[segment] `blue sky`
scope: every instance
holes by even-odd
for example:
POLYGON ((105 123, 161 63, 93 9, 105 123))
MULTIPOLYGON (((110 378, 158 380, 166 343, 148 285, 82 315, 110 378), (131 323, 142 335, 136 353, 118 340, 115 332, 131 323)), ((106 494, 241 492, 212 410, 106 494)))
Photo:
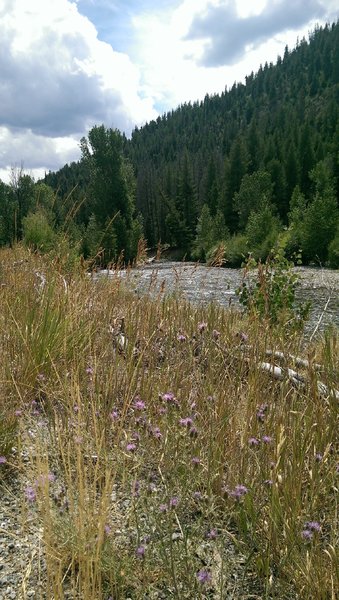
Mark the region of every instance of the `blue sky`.
POLYGON ((184 102, 203 99, 206 94, 220 93, 236 81, 240 81, 266 61, 275 62, 278 54, 282 55, 286 45, 293 49, 298 38, 308 35, 315 25, 335 21, 338 17, 337 0, 216 0, 44 0, 0 0, 0 179, 9 181, 12 166, 21 166, 37 178, 47 170, 56 170, 66 163, 79 158, 79 140, 95 124, 103 123, 108 127, 116 127, 129 135, 133 129, 184 102))

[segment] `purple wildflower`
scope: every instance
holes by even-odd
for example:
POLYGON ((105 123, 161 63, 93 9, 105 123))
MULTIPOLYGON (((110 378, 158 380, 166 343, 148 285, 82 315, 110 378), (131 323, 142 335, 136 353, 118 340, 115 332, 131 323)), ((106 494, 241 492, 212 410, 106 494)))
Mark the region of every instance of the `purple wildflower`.
POLYGON ((252 447, 259 445, 259 443, 260 443, 258 439, 254 437, 250 437, 248 441, 248 444, 252 447))
POLYGON ((184 427, 188 427, 188 426, 192 425, 193 421, 194 420, 190 417, 185 417, 187 418, 180 418, 179 423, 180 425, 184 427))
POLYGON ((166 414, 167 413, 167 409, 164 407, 160 407, 158 411, 159 414, 162 415, 166 414))
POLYGON ((159 428, 160 427, 154 427, 151 431, 153 436, 157 439, 161 439, 162 438, 162 434, 159 428))
POLYGON ((193 498, 196 500, 201 500, 202 498, 202 493, 199 491, 195 491, 193 494, 193 498))
POLYGON ((191 427, 189 431, 189 435, 192 437, 197 437, 198 435, 198 429, 194 426, 192 427, 191 427))
POLYGON ((261 404, 258 409, 257 413, 257 417, 260 422, 263 422, 265 418, 267 409, 268 409, 268 405, 266 404, 261 404))
POLYGON ((206 533, 206 537, 209 539, 216 539, 217 537, 217 530, 214 528, 213 528, 206 533))
POLYGON ((215 329, 212 331, 212 335, 215 340, 217 340, 220 336, 220 332, 217 330, 215 329))
POLYGON ((263 481, 264 485, 271 486, 273 485, 273 480, 269 479, 263 481))
POLYGON ((78 405, 74 405, 73 408, 74 412, 77 413, 79 412, 79 406, 78 405))
POLYGON ((195 466, 197 466, 201 464, 200 458, 198 457, 194 457, 191 459, 191 463, 195 466))
POLYGON ((272 441, 272 437, 267 435, 264 435, 262 438, 262 442, 268 444, 270 444, 272 441))
POLYGON ((142 545, 138 547, 136 551, 136 555, 140 558, 144 558, 145 554, 145 547, 142 545))
POLYGON ((303 539, 307 540, 311 540, 313 538, 313 534, 310 530, 306 529, 301 532, 303 539))
POLYGON ((198 326, 198 331, 201 333, 206 330, 208 325, 207 324, 206 322, 199 322, 197 328, 198 326))
POLYGON ((175 508, 179 503, 179 498, 177 497, 171 497, 169 501, 169 505, 171 508, 175 508))
POLYGON ((178 341, 182 343, 186 341, 186 336, 182 334, 178 334, 177 339, 178 341))
POLYGON ((91 366, 86 367, 86 370, 85 370, 88 375, 93 375, 94 371, 93 367, 91 366))
POLYGON ((245 332, 241 331, 236 334, 239 338, 241 341, 242 342, 246 343, 248 340, 248 336, 245 332))
POLYGON ((108 536, 109 536, 111 532, 111 528, 107 523, 104 527, 104 533, 108 536))
POLYGON ((236 486, 234 490, 229 493, 229 495, 238 500, 239 499, 243 496, 248 493, 248 488, 245 486, 241 484, 240 484, 236 486))
POLYGON ((315 458, 316 462, 321 462, 323 458, 323 454, 319 452, 315 454, 315 458))
POLYGON ((16 415, 14 416, 21 416, 23 412, 24 411, 17 409, 19 410, 16 410, 14 414, 16 415))
POLYGON ((166 512, 168 508, 167 504, 163 504, 165 503, 161 504, 160 503, 159 510, 159 511, 163 513, 164 512, 166 512))
POLYGON ((305 528, 306 528, 311 531, 321 532, 321 526, 319 522, 315 521, 310 521, 305 523, 305 528))
POLYGON ((25 489, 25 493, 26 499, 30 502, 34 502, 36 499, 36 493, 33 487, 29 486, 28 485, 25 489))
POLYGON ((129 443, 128 443, 126 447, 127 451, 132 452, 133 452, 137 449, 137 445, 135 443, 131 442, 129 443))
POLYGON ((178 402, 173 393, 172 392, 168 392, 161 395, 161 399, 169 404, 178 404, 178 402))
POLYGON ((138 395, 135 399, 134 404, 134 408, 137 410, 144 410, 146 406, 144 401, 143 400, 142 401, 138 395))
POLYGON ((0 464, 4 464, 7 463, 7 458, 4 456, 0 456, 0 464))
POLYGON ((117 410, 113 410, 110 414, 110 416, 109 414, 111 420, 113 421, 119 418, 118 412, 117 410))
POLYGON ((201 584, 205 584, 211 581, 211 575, 209 571, 203 569, 199 571, 198 570, 197 576, 198 580, 201 584))

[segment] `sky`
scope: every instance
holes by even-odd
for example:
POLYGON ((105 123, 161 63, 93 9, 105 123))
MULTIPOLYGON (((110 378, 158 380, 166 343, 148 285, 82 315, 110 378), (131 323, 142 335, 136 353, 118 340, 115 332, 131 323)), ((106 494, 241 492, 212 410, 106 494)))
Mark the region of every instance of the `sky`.
POLYGON ((140 126, 184 102, 202 100, 206 94, 220 93, 259 68, 265 61, 275 63, 278 55, 282 56, 286 45, 293 50, 298 39, 307 38, 315 26, 336 21, 339 15, 337 0, 4 0, 0 0, 0 179, 9 182, 12 168, 22 168, 36 179, 80 157, 79 141, 95 124, 120 129, 129 137, 135 126, 140 126))

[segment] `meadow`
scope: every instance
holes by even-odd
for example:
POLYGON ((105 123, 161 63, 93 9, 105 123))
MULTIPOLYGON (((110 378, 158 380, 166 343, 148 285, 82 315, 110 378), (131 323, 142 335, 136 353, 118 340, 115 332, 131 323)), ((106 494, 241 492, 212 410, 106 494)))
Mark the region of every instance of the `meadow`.
MULTIPOLYGON (((339 351, 337 331, 332 330, 307 342, 301 332, 235 309, 227 310, 214 303, 195 307, 177 295, 138 295, 129 291, 121 277, 93 281, 81 264, 69 266, 66 260, 38 256, 18 247, 0 252, 1 335, 0 392, 0 498, 12 493, 18 525, 13 542, 30 533, 40 551, 25 558, 14 598, 105 600, 157 598, 284 599, 335 600, 338 587, 338 487, 339 469, 337 452, 339 351), (268 364, 282 367, 280 380, 259 365, 268 364), (300 379, 289 377, 286 369, 294 359, 300 379)), ((0 522, 0 536, 6 533, 0 522)))

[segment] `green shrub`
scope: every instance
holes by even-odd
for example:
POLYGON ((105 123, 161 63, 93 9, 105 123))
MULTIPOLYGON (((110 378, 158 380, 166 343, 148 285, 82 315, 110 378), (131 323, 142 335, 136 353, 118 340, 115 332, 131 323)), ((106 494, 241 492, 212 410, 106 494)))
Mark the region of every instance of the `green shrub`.
POLYGON ((51 250, 54 246, 56 234, 46 215, 41 209, 36 212, 30 212, 23 220, 23 240, 26 246, 27 246, 34 250, 38 250, 45 253, 51 250))
POLYGON ((233 267, 240 267, 243 263, 245 259, 248 254, 248 247, 247 240, 246 236, 242 234, 238 234, 229 239, 226 244, 225 257, 227 264, 233 267))
POLYGON ((339 226, 336 233, 336 235, 330 244, 329 243, 328 251, 329 267, 339 269, 339 226))
POLYGON ((294 326, 302 325, 306 319, 308 315, 310 307, 309 303, 296 306, 295 299, 295 293, 298 280, 298 276, 293 270, 293 263, 287 260, 281 250, 275 254, 268 257, 265 263, 257 262, 251 257, 248 259, 244 268, 244 278, 241 287, 236 290, 240 303, 254 316, 269 321, 274 324, 280 323, 284 324, 288 323, 294 326), (251 273, 254 269, 257 269, 255 278, 251 273))

